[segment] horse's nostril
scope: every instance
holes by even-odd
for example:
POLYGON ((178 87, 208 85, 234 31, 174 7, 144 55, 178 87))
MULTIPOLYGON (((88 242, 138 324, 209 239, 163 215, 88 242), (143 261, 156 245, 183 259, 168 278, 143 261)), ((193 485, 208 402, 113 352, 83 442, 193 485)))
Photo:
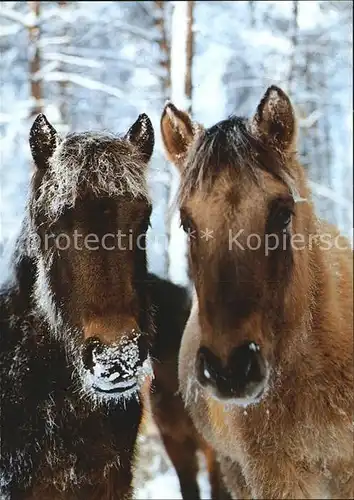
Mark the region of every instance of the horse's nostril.
POLYGON ((202 346, 197 353, 196 364, 196 374, 198 379, 200 383, 204 385, 208 384, 211 385, 215 385, 218 377, 221 366, 219 361, 213 353, 208 349, 202 346))
POLYGON ((204 386, 208 386, 213 389, 216 394, 219 398, 226 399, 253 397, 263 391, 266 372, 265 363, 259 347, 255 342, 247 342, 232 350, 227 363, 223 365, 222 361, 206 347, 201 347, 197 353, 196 362, 196 375, 199 382, 204 386))
POLYGON ((92 370, 94 363, 93 356, 93 352, 95 351, 97 353, 102 352, 103 348, 103 345, 100 340, 96 337, 90 337, 84 342, 82 352, 82 356, 84 367, 84 368, 88 370, 92 370))
POLYGON ((259 347, 255 342, 247 342, 233 350, 229 358, 228 367, 235 382, 235 387, 241 392, 247 390, 247 387, 260 383, 264 380, 266 371, 265 367, 265 363, 259 347))
POLYGON ((148 335, 144 334, 140 334, 140 335, 137 342, 139 351, 139 355, 140 359, 144 360, 147 356, 151 346, 150 347, 151 341, 148 335))

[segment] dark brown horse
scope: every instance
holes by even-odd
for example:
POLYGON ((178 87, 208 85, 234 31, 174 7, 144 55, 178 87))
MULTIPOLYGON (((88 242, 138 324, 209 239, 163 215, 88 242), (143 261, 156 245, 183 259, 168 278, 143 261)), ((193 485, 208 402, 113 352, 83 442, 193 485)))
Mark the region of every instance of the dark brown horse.
POLYGON ((1 498, 41 500, 130 499, 135 444, 142 412, 139 392, 150 370, 149 351, 153 331, 147 289, 146 257, 144 240, 151 209, 145 178, 147 164, 153 151, 154 135, 150 119, 142 114, 123 137, 89 133, 71 134, 62 140, 44 116, 40 114, 33 124, 30 135, 30 144, 35 166, 26 216, 13 258, 13 276, 2 288, 0 299, 1 311, 0 365, 1 371, 1 498))
POLYGON ((349 243, 333 228, 318 220, 315 215, 305 174, 297 159, 296 148, 296 124, 293 109, 288 97, 281 89, 273 86, 267 90, 252 119, 231 117, 207 129, 193 122, 187 114, 167 103, 162 116, 161 129, 168 156, 180 168, 182 179, 179 199, 183 226, 189 233, 190 263, 196 291, 191 314, 182 339, 179 367, 180 387, 194 422, 203 436, 216 450, 229 491, 236 498, 353 498, 353 406, 352 251, 349 243))

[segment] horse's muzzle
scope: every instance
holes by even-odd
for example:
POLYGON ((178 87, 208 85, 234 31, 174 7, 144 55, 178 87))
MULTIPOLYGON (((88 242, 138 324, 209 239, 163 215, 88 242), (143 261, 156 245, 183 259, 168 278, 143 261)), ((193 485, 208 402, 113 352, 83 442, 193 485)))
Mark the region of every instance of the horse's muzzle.
POLYGON ((83 347, 82 356, 84 368, 86 372, 86 382, 96 393, 104 396, 113 397, 130 394, 139 390, 144 380, 146 373, 146 362, 148 354, 144 340, 139 340, 144 336, 141 334, 135 336, 127 335, 120 339, 118 343, 109 345, 105 345, 96 337, 92 337, 86 340, 83 347))
POLYGON ((216 398, 223 400, 231 400, 236 404, 244 405, 256 402, 261 398, 266 388, 268 371, 265 361, 257 344, 253 342, 247 342, 231 351, 226 367, 217 356, 206 347, 201 347, 198 351, 196 361, 196 375, 198 380, 201 385, 208 388, 216 398))

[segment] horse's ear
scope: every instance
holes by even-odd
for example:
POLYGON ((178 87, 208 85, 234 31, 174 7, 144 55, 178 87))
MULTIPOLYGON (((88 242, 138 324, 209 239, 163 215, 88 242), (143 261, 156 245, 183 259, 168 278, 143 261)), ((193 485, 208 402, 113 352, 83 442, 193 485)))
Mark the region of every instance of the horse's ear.
POLYGON ((29 136, 29 142, 32 156, 37 168, 42 169, 47 168, 49 160, 53 154, 58 144, 58 135, 55 129, 49 122, 44 114, 39 114, 36 118, 31 128, 29 136))
POLYGON ((181 170, 183 168, 185 156, 194 137, 195 133, 195 128, 189 114, 178 109, 169 101, 165 106, 160 120, 161 133, 167 157, 173 163, 181 170))
POLYGON ((145 114, 140 114, 136 121, 129 129, 125 136, 125 140, 126 139, 137 147, 143 155, 145 161, 148 162, 152 156, 154 145, 154 131, 153 126, 149 117, 145 114))
POLYGON ((276 86, 270 86, 267 90, 259 104, 255 115, 252 120, 251 125, 252 131, 263 139, 281 150, 286 151, 290 149, 296 140, 296 125, 295 114, 289 98, 283 90, 276 86))

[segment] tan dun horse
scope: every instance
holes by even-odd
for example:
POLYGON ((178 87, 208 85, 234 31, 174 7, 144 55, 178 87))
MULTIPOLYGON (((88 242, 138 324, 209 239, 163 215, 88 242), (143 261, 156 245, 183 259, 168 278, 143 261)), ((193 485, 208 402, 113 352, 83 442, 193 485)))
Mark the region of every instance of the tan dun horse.
POLYGON ((217 452, 228 491, 236 498, 353 498, 353 347, 352 324, 352 252, 349 242, 332 227, 319 221, 315 215, 304 170, 296 159, 296 123, 289 97, 280 89, 273 86, 267 90, 251 120, 233 116, 207 129, 192 122, 189 116, 168 103, 163 111, 161 129, 168 157, 179 167, 182 179, 179 198, 182 225, 189 234, 189 256, 196 292, 191 314, 182 339, 179 364, 180 389, 196 426, 217 452))

